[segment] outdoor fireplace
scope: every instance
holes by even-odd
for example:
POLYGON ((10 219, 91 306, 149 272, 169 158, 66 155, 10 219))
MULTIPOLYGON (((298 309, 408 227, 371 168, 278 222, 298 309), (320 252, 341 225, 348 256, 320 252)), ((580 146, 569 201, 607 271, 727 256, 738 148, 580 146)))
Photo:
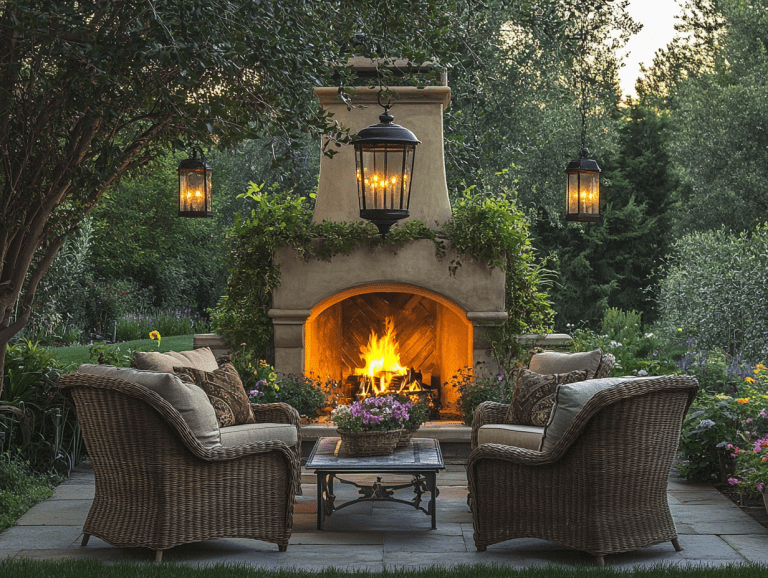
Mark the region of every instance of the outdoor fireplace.
MULTIPOLYGON (((349 401, 365 395, 388 392, 405 393, 427 400, 445 415, 458 415, 457 393, 445 385, 460 368, 490 361, 484 327, 501 324, 507 317, 504 306, 504 273, 457 252, 446 242, 444 255, 439 257, 433 241, 419 240, 396 246, 361 247, 347 255, 338 255, 331 259, 303 261, 291 247, 278 248, 274 259, 281 269, 281 285, 273 292, 273 308, 268 312, 274 323, 275 369, 285 373, 310 373, 339 382, 342 397, 349 401), (372 370, 367 364, 377 357, 369 350, 386 345, 393 349, 397 364, 372 370)), ((449 102, 450 90, 446 85, 421 89, 410 87, 391 87, 398 95, 395 108, 398 120, 418 134, 422 142, 413 172, 410 217, 433 227, 435 223, 448 221, 451 215, 445 176, 443 152, 442 110, 449 102)), ((322 157, 314 221, 360 221, 353 147, 344 147, 332 158, 322 157)), ((333 113, 333 119, 355 131, 369 125, 377 113, 377 89, 357 88, 352 108, 339 101, 337 88, 314 89, 323 107, 333 113)))

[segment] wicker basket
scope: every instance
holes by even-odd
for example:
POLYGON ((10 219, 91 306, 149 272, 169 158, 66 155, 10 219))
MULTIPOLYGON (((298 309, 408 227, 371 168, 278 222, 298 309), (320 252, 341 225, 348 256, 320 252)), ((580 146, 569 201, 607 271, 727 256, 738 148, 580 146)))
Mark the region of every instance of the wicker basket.
POLYGON ((413 436, 418 430, 420 426, 416 426, 411 428, 404 428, 401 433, 400 437, 397 442, 396 447, 403 447, 407 446, 410 440, 413 436))
POLYGON ((381 431, 353 432, 337 429, 337 432, 341 438, 342 442, 342 448, 349 456, 356 457, 360 457, 386 455, 392 454, 396 446, 402 432, 402 428, 393 430, 381 431))

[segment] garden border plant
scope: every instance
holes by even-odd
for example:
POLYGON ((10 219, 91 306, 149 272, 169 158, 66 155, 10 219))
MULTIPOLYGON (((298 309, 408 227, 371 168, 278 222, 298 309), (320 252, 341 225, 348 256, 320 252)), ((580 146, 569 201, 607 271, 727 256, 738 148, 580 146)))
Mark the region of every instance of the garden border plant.
POLYGON ((503 326, 488 330, 494 356, 502 367, 511 367, 522 350, 515 336, 528 332, 545 333, 551 325, 554 314, 542 288, 547 282, 545 269, 535 259, 528 233, 528 222, 516 203, 505 194, 492 198, 473 193, 471 188, 453 203, 452 220, 438 225, 436 232, 420 221, 408 221, 394 228, 384 240, 370 222, 312 222, 314 193, 309 198, 265 191, 263 185, 252 184, 242 196, 251 199, 256 205, 247 217, 238 212, 233 226, 227 236, 230 276, 227 293, 211 313, 213 330, 222 335, 227 344, 245 344, 259 358, 270 360, 272 349, 272 323, 268 315, 273 290, 280 285, 280 268, 272 262, 276 251, 281 246, 293 247, 301 259, 329 259, 336 255, 348 255, 359 247, 396 246, 415 240, 432 240, 438 260, 445 256, 447 243, 451 244, 460 256, 469 255, 491 267, 504 269, 506 308, 510 318, 503 326))

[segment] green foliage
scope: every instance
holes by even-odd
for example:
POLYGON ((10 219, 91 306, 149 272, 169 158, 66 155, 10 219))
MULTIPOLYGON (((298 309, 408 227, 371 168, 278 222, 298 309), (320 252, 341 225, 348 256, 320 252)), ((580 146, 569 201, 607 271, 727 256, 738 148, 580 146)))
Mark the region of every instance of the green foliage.
POLYGON ((666 108, 670 121, 670 157, 682 185, 677 189, 673 231, 677 237, 689 232, 724 228, 733 233, 751 230, 763 221, 768 201, 766 170, 768 163, 768 137, 764 128, 768 119, 768 53, 766 49, 767 1, 743 2, 739 0, 719 0, 715 2, 689 1, 675 41, 654 60, 654 68, 649 76, 650 100, 666 108))
POLYGON ((278 388, 276 400, 290 405, 296 409, 300 415, 312 418, 317 417, 319 412, 327 406, 327 400, 324 390, 324 384, 317 378, 291 374, 285 375, 279 374, 277 381, 278 388))
POLYGON ((661 314, 659 324, 668 335, 678 332, 695 341, 696 350, 723 350, 736 359, 760 359, 768 357, 768 343, 763 332, 768 324, 768 270, 765 266, 765 256, 768 252, 768 227, 762 225, 749 234, 732 235, 721 230, 687 235, 674 243, 672 256, 667 265, 668 271, 660 286, 659 303, 661 314))
POLYGON ((56 386, 61 368, 53 353, 30 341, 22 340, 7 348, 3 390, 0 400, 0 430, 6 434, 0 446, 0 453, 18 454, 34 472, 54 477, 67 473, 84 457, 85 451, 79 426, 73 408, 66 403, 56 386))
POLYGON ((616 359, 611 371, 612 376, 631 375, 667 375, 679 372, 676 361, 686 350, 679 347, 673 342, 652 332, 643 331, 640 314, 635 311, 626 312, 616 308, 610 308, 605 311, 602 322, 601 334, 589 329, 576 329, 573 333, 572 350, 576 352, 593 350, 599 348, 605 353, 611 353, 616 359))
POLYGON ((117 320, 115 335, 117 341, 130 341, 144 339, 152 331, 157 330, 163 338, 182 335, 190 335, 196 333, 207 333, 209 328, 208 321, 200 315, 189 310, 166 311, 156 310, 145 310, 140 312, 127 315, 117 320))
POLYGON ((601 195, 602 222, 583 225, 551 223, 552 215, 545 215, 535 225, 536 246, 542 253, 549 252, 552 257, 551 267, 558 275, 550 293, 556 314, 555 327, 562 331, 570 324, 597 328, 606 309, 613 307, 641 312, 647 325, 653 323, 657 315, 656 306, 657 285, 661 272, 658 265, 668 251, 669 205, 675 182, 670 173, 666 144, 667 121, 655 112, 635 104, 625 110, 622 127, 617 133, 617 151, 603 153, 601 195))
POLYGON ((472 417, 477 406, 486 401, 509 404, 514 392, 515 379, 502 374, 494 376, 477 375, 472 367, 463 367, 448 381, 449 387, 455 388, 459 395, 459 405, 464 423, 468 425, 472 425, 472 417))
POLYGON ((506 304, 509 319, 505 326, 491 333, 494 348, 502 362, 508 364, 511 356, 520 353, 515 335, 527 332, 544 332, 551 322, 552 312, 544 292, 545 272, 536 261, 528 236, 527 221, 514 202, 503 195, 498 198, 484 198, 468 190, 453 206, 453 218, 436 232, 417 220, 395 227, 384 241, 370 222, 313 224, 310 200, 285 194, 266 195, 262 186, 253 184, 244 196, 256 203, 249 216, 237 215, 235 224, 228 236, 230 277, 227 294, 212 313, 212 327, 227 343, 244 345, 257 359, 268 359, 271 351, 272 325, 268 314, 272 292, 280 284, 280 271, 272 262, 277 248, 283 246, 293 247, 300 258, 329 258, 337 254, 348 254, 359 246, 398 245, 414 239, 429 239, 434 242, 437 257, 444 256, 446 238, 461 256, 467 255, 504 270, 506 275, 506 304))
POLYGON ((44 476, 34 473, 27 464, 22 463, 17 459, 12 459, 10 453, 0 453, 0 532, 15 525, 17 519, 30 508, 48 498, 52 495, 52 482, 44 476))
POLYGON ((119 367, 130 367, 134 357, 135 350, 123 344, 107 344, 103 342, 94 342, 89 349, 90 363, 111 365, 119 367))
POLYGON ((445 112, 445 145, 447 178, 452 197, 458 196, 468 184, 476 183, 481 194, 494 197, 498 188, 492 176, 504 172, 505 185, 520 191, 520 205, 535 214, 543 210, 555 222, 563 213, 563 171, 566 161, 578 153, 581 115, 578 102, 583 99, 589 149, 601 156, 612 146, 617 126, 616 105, 620 96, 615 89, 621 48, 637 25, 628 17, 625 4, 590 1, 580 5, 554 0, 533 3, 486 0, 482 2, 460 3, 456 8, 455 33, 460 41, 450 60, 451 105, 445 112))

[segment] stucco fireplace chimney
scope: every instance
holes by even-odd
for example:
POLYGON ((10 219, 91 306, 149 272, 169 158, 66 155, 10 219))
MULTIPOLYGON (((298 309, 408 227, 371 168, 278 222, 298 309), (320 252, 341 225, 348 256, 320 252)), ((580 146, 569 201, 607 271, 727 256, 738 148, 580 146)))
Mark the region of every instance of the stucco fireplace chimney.
MULTIPOLYGON (((281 247, 274 258, 281 268, 281 284, 273 293, 273 307, 269 313, 274 325, 275 368, 284 373, 309 372, 343 382, 359 362, 359 346, 372 331, 381 332, 386 319, 393 319, 398 334, 403 363, 420 371, 434 383, 444 384, 462 367, 490 361, 489 346, 484 335, 486 327, 501 324, 507 317, 504 300, 505 274, 465 255, 460 256, 446 243, 447 254, 438 260, 432 240, 417 240, 398 246, 361 247, 349 255, 341 255, 328 260, 302 261, 290 247, 281 247)), ((452 218, 446 182, 443 141, 443 111, 450 101, 449 86, 425 87, 390 87, 397 95, 392 111, 397 123, 413 131, 422 142, 417 149, 411 194, 410 220, 420 220, 433 229, 452 218)), ((355 176, 355 161, 352 146, 342 146, 332 158, 322 156, 314 221, 360 221, 355 176)), ((378 88, 355 88, 350 108, 340 100, 337 88, 315 88, 315 92, 322 106, 333 114, 333 119, 355 132, 377 121, 380 109, 377 103, 378 88)), ((448 414, 457 414, 456 393, 445 388, 440 401, 448 414)))

